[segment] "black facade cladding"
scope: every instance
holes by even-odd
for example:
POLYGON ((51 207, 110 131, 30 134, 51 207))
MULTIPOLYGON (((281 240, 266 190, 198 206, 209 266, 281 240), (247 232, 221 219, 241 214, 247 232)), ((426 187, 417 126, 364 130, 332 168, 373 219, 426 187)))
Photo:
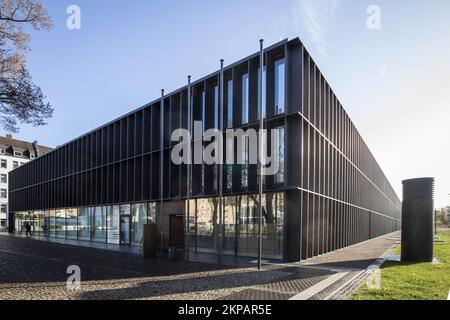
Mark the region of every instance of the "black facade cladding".
MULTIPOLYGON (((280 185, 272 176, 266 179, 266 191, 284 192, 284 260, 296 261, 334 250, 400 229, 401 205, 395 192, 324 77, 299 39, 283 41, 265 50, 267 127, 284 127, 285 179, 280 185), (275 62, 285 58, 284 111, 280 115, 275 105, 275 62)), ((187 195, 187 165, 176 166, 169 160, 170 152, 174 145, 170 140, 170 133, 175 129, 188 127, 188 88, 184 87, 83 136, 11 172, 9 180, 10 213, 18 212, 152 201, 185 200, 187 195), (159 190, 161 169, 164 177, 163 190, 159 190)), ((225 91, 232 80, 233 92, 233 128, 245 128, 258 127, 258 80, 259 54, 255 54, 225 68, 224 74, 225 91), (242 111, 242 75, 249 73, 249 122, 243 124, 240 118, 242 111)), ((192 113, 194 121, 205 120, 206 129, 214 126, 214 89, 220 80, 218 71, 192 84, 192 113), (203 98, 206 106, 203 113, 203 98)), ((192 165, 192 199, 218 196, 218 186, 214 166, 192 165)), ((242 186, 242 167, 234 164, 232 174, 232 188, 224 184, 224 196, 257 193, 257 171, 251 165, 248 169, 248 185, 242 186)), ((224 115, 228 115, 228 95, 224 94, 224 115)), ((231 121, 224 116, 224 128, 231 121)), ((224 165, 224 177, 227 169, 224 165)))

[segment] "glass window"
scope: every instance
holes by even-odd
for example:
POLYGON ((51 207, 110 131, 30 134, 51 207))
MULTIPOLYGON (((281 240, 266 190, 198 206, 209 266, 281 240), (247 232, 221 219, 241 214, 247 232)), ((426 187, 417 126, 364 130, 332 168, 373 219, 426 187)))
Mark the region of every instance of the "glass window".
POLYGON ((21 233, 22 231, 22 215, 19 211, 18 213, 16 213, 14 218, 15 228, 15 232, 17 233, 21 233))
MULTIPOLYGON (((269 193, 263 195, 262 201, 263 205, 263 213, 262 230, 263 238, 262 249, 263 257, 267 259, 283 259, 283 238, 284 216, 284 193, 269 193)), ((237 240, 238 256, 256 257, 258 250, 259 214, 259 197, 256 193, 248 196, 237 196, 237 201, 236 205, 239 225, 238 228, 238 236, 237 240)))
POLYGON ((247 73, 242 76, 242 124, 244 124, 248 123, 249 109, 249 77, 248 73, 247 73))
POLYGON ((108 243, 113 244, 119 244, 120 242, 119 220, 119 206, 108 206, 107 209, 107 237, 108 243))
POLYGON ((201 252, 209 252, 216 253, 218 249, 218 234, 219 230, 218 225, 218 221, 219 203, 218 198, 212 198, 208 199, 201 199, 197 200, 197 250, 201 252))
POLYGON ((15 157, 22 157, 23 156, 22 152, 15 151, 14 154, 15 157))
POLYGON ((43 227, 45 222, 44 217, 44 212, 42 211, 35 211, 34 214, 35 219, 36 223, 35 233, 42 234, 43 234, 43 227))
POLYGON ((279 134, 278 149, 279 161, 279 168, 278 172, 275 176, 275 184, 283 184, 285 181, 285 173, 284 175, 285 169, 285 137, 285 131, 284 127, 279 127, 278 129, 277 127, 279 134))
POLYGON ((227 128, 232 128, 233 126, 233 82, 232 80, 228 80, 227 85, 227 128))
POLYGON ((123 245, 130 245, 130 216, 122 216, 121 214, 120 219, 120 244, 123 245))
POLYGON ((224 231, 223 250, 223 254, 230 255, 234 255, 236 246, 236 207, 237 197, 233 196, 234 197, 224 197, 224 225, 223 229, 224 231))
POLYGON ((285 59, 280 59, 275 62, 275 113, 276 115, 281 114, 285 112, 285 59))
POLYGON ((241 165, 241 187, 245 189, 248 185, 248 176, 249 156, 249 139, 245 137, 244 142, 244 146, 241 151, 242 153, 242 157, 244 164, 241 165))
POLYGON ((50 214, 50 210, 49 212, 48 210, 44 212, 44 222, 42 227, 44 235, 45 236, 47 237, 50 236, 50 227, 51 223, 50 214))
POLYGON ((55 210, 50 210, 50 227, 49 234, 50 232, 50 237, 55 237, 56 235, 56 214, 55 210))
MULTIPOLYGON (((266 67, 264 67, 263 72, 263 84, 262 82, 263 88, 263 118, 266 117, 266 67)), ((257 99, 258 103, 258 111, 257 109, 258 121, 260 117, 260 106, 261 108, 260 101, 260 68, 258 68, 258 95, 257 99)))
POLYGON ((91 212, 90 208, 81 208, 79 212, 78 223, 78 240, 90 241, 91 239, 91 212))
POLYGON ((66 237, 66 224, 65 213, 65 209, 60 209, 62 210, 56 210, 55 214, 56 220, 56 225, 55 229, 56 233, 56 237, 59 238, 65 239, 66 237))
POLYGON ((5 174, 1 174, 0 177, 0 182, 3 183, 7 183, 7 175, 5 174))
POLYGON ((226 189, 231 190, 233 185, 233 180, 232 182, 233 174, 233 165, 226 165, 226 189))
POLYGON ((214 129, 220 129, 219 124, 219 89, 217 85, 214 88, 214 129))
POLYGON ((283 241, 284 219, 284 193, 269 193, 265 195, 265 199, 263 211, 263 240, 262 249, 263 257, 267 259, 283 259, 283 241))
POLYGON ((150 224, 156 224, 156 203, 149 203, 148 206, 148 217, 147 217, 149 225, 150 224))
POLYGON ((31 228, 31 231, 33 234, 35 229, 33 217, 33 213, 28 212, 24 212, 23 215, 22 226, 22 230, 25 231, 26 231, 26 227, 28 224, 31 228))
POLYGON ((205 91, 202 91, 201 99, 202 115, 202 132, 204 135, 205 131, 206 113, 206 96, 205 91))
POLYGON ((19 164, 17 161, 13 161, 13 169, 14 169, 18 168, 19 164))
POLYGON ((94 215, 93 220, 94 220, 93 231, 92 240, 96 242, 106 242, 106 207, 95 207, 93 210, 94 215))
POLYGON ((1 160, 0 161, 0 167, 3 168, 7 168, 7 160, 3 159, 1 160))
POLYGON ((78 226, 78 220, 77 222, 78 216, 78 209, 66 209, 66 226, 67 230, 66 235, 67 233, 67 239, 76 240, 77 240, 78 226))
POLYGON ((7 206, 6 204, 1 204, 0 207, 1 214, 2 213, 6 214, 7 212, 7 206))
POLYGON ((243 196, 237 196, 237 205, 239 226, 238 227, 238 247, 238 255, 243 256, 255 256, 257 250, 252 250, 257 244, 257 239, 255 234, 254 236, 253 224, 251 220, 251 209, 248 202, 248 196, 241 195, 243 196))
POLYGON ((131 212, 129 211, 131 210, 130 205, 120 205, 120 215, 130 215, 131 212))
POLYGON ((129 205, 121 205, 120 208, 120 244, 127 245, 131 244, 130 243, 130 220, 131 206, 129 205))
POLYGON ((137 246, 141 246, 142 244, 143 228, 144 224, 147 224, 147 205, 146 203, 143 203, 139 204, 133 204, 132 207, 131 211, 132 215, 132 245, 137 246))
POLYGON ((34 226, 33 212, 26 212, 26 223, 30 225, 31 227, 31 232, 34 233, 35 225, 34 226))
POLYGON ((7 189, 0 189, 0 197, 3 198, 7 198, 7 189))
POLYGON ((190 200, 186 205, 186 212, 188 213, 186 218, 188 219, 187 224, 188 222, 187 238, 188 246, 190 251, 194 251, 195 252, 197 247, 196 234, 197 229, 196 220, 197 206, 198 200, 190 200))

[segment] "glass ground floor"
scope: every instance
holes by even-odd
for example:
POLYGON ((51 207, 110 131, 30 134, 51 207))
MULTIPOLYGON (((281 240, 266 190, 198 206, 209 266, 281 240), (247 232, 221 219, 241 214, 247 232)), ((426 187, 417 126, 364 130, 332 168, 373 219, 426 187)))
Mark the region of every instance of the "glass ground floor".
MULTIPOLYGON (((167 249, 172 246, 183 246, 191 252, 210 253, 248 257, 256 257, 258 252, 259 208, 259 196, 254 194, 223 196, 223 217, 220 217, 219 197, 193 199, 189 201, 178 201, 175 207, 171 201, 163 202, 153 202, 74 208, 20 212, 15 213, 13 225, 16 233, 26 233, 26 225, 30 225, 33 234, 47 237, 83 241, 88 241, 128 246, 142 246, 144 224, 156 224, 158 232, 162 234, 161 241, 157 239, 157 247, 167 249)), ((263 218, 262 225, 263 243, 262 247, 263 257, 267 259, 283 259, 285 198, 284 193, 280 192, 263 194, 263 218)))

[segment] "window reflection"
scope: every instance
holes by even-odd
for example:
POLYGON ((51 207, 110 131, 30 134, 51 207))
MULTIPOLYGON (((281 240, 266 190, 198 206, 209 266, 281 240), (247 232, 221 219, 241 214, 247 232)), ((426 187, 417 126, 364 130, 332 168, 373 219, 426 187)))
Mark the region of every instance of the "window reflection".
MULTIPOLYGON (((15 214, 15 224, 17 232, 25 232, 24 226, 28 223, 33 226, 33 233, 39 233, 40 227, 44 235, 75 240, 106 242, 112 244, 118 244, 138 246, 142 245, 143 227, 146 223, 156 223, 156 211, 157 203, 138 203, 140 204, 108 206, 76 209, 77 208, 30 212, 20 212, 15 214)), ((223 225, 220 224, 219 197, 190 200, 189 207, 187 236, 189 249, 197 252, 218 253, 220 248, 222 254, 252 257, 257 256, 259 229, 259 197, 257 194, 223 197, 223 225), (223 236, 220 243, 220 232, 223 236)), ((264 259, 282 259, 283 253, 284 193, 268 193, 263 195, 263 219, 262 223, 263 243, 262 251, 264 259)))
POLYGON ((209 199, 201 199, 197 200, 197 250, 201 252, 216 252, 218 245, 218 221, 219 203, 218 198, 213 198, 209 199))
POLYGON ((107 221, 106 214, 106 207, 96 207, 92 209, 94 215, 93 219, 94 223, 93 230, 93 235, 92 240, 96 242, 106 242, 106 219, 107 221))
POLYGON ((285 58, 275 61, 275 113, 276 115, 281 114, 285 112, 285 58))
MULTIPOLYGON (((263 80, 262 84, 263 88, 263 107, 262 105, 263 111, 263 118, 267 117, 266 116, 266 69, 268 68, 264 67, 263 70, 263 80)), ((260 72, 261 68, 259 66, 258 71, 258 88, 257 90, 258 94, 257 98, 258 104, 258 111, 257 109, 258 121, 260 118, 260 112, 261 104, 260 99, 260 72)))
POLYGON ((156 224, 156 203, 149 203, 148 206, 148 223, 151 224, 156 224))
MULTIPOLYGON (((219 240, 218 233, 223 232, 222 254, 252 257, 256 257, 258 252, 259 222, 259 196, 255 194, 224 197, 224 220, 222 229, 219 224, 219 198, 191 200, 189 204, 189 217, 188 238, 190 250, 198 252, 219 253, 219 240)), ((283 255, 284 193, 268 193, 263 195, 263 220, 262 224, 263 244, 262 252, 265 259, 282 259, 283 255)))
POLYGON ((66 215, 67 235, 67 239, 77 240, 78 226, 78 210, 76 209, 67 209, 66 211, 66 215))
POLYGON ((232 128, 233 126, 233 82, 232 80, 228 80, 227 85, 227 128, 232 128))
POLYGON ((232 190, 232 183, 233 169, 233 165, 226 165, 226 189, 228 190, 232 190))
POLYGON ((81 208, 79 213, 78 222, 78 238, 79 240, 90 241, 91 237, 91 222, 90 224, 91 218, 91 212, 90 208, 81 208))
POLYGON ((234 255, 236 250, 236 197, 235 196, 231 197, 224 197, 224 224, 223 228, 224 232, 223 243, 223 254, 230 255, 234 255))
POLYGON ((44 223, 42 227, 44 236, 50 236, 50 211, 46 210, 44 213, 44 223))
POLYGON ((113 244, 119 244, 120 242, 119 220, 119 206, 108 206, 107 209, 107 239, 108 243, 113 244))
POLYGON ((56 237, 65 239, 66 235, 66 228, 65 213, 65 209, 60 209, 62 210, 56 210, 55 213, 56 220, 55 225, 56 237))
POLYGON ((241 123, 244 124, 248 123, 249 111, 249 74, 247 73, 243 75, 242 76, 242 103, 241 107, 242 115, 241 123))
POLYGON ((187 213, 188 211, 187 217, 188 223, 187 221, 188 226, 187 233, 187 238, 189 250, 197 252, 197 227, 196 222, 197 204, 198 200, 190 200, 188 204, 187 205, 187 213))
POLYGON ((120 244, 127 245, 131 244, 130 243, 130 228, 131 218, 130 220, 131 206, 129 205, 121 205, 120 208, 120 244))
POLYGON ((247 136, 244 140, 243 147, 241 151, 242 155, 241 156, 243 160, 243 164, 241 166, 241 187, 243 188, 247 188, 248 186, 248 178, 249 158, 249 140, 247 136))
POLYGON ((50 210, 50 235, 51 237, 55 237, 56 235, 56 214, 55 210, 50 210))
POLYGON ((214 129, 219 129, 219 89, 217 85, 215 86, 214 87, 214 129))
POLYGON ((139 203, 141 204, 136 204, 132 205, 131 213, 132 215, 132 227, 131 231, 132 235, 132 245, 137 246, 141 246, 142 244, 143 231, 143 227, 147 222, 147 204, 145 203, 139 203))
POLYGON ((279 158, 279 168, 278 172, 275 176, 274 179, 275 184, 283 184, 285 181, 285 173, 284 175, 285 169, 285 131, 284 127, 279 127, 275 129, 277 129, 279 134, 278 141, 278 150, 277 150, 279 158))

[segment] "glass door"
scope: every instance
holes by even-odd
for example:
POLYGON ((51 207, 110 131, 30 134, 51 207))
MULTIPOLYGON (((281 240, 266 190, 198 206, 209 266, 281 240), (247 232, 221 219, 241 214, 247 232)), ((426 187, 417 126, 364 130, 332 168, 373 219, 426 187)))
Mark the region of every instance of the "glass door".
POLYGON ((124 215, 120 216, 120 244, 123 245, 130 245, 130 220, 131 220, 129 215, 123 216, 124 215))

